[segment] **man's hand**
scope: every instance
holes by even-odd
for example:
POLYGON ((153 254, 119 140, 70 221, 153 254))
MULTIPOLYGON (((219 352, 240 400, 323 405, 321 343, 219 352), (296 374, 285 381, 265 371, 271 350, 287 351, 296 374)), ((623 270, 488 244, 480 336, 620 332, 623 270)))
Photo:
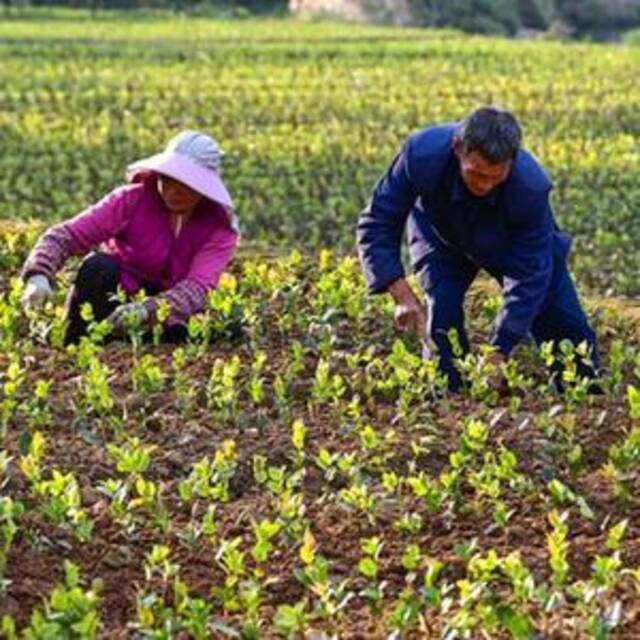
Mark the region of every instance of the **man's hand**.
POLYGON ((408 332, 413 331, 422 339, 426 336, 426 316, 423 308, 419 305, 397 304, 394 314, 394 319, 396 326, 399 330, 408 332))
POLYGON ((140 326, 146 322, 149 317, 149 312, 142 303, 128 303, 119 306, 108 316, 107 321, 112 325, 114 332, 121 332, 127 329, 130 323, 140 326))
POLYGON ((34 274, 28 278, 21 300, 22 305, 25 310, 34 310, 43 307, 45 303, 53 298, 53 291, 48 279, 44 274, 34 274))
POLYGON ((387 289, 394 299, 396 303, 394 318, 396 326, 400 331, 414 331, 422 341, 426 338, 426 314, 424 308, 413 292, 404 278, 402 278, 393 282, 387 289))

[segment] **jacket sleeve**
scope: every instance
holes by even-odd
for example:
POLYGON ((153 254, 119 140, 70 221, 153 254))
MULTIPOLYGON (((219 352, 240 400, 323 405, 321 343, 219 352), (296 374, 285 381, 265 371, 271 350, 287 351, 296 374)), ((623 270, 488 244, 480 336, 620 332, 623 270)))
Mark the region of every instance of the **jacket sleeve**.
POLYGON ((101 200, 73 218, 50 227, 39 239, 27 258, 21 272, 23 280, 36 273, 44 274, 53 284, 57 272, 71 255, 81 256, 120 233, 127 224, 134 207, 132 203, 133 194, 129 187, 121 187, 111 192, 101 200))
POLYGON ((395 280, 405 275, 401 259, 401 245, 404 230, 408 216, 417 198, 417 189, 412 178, 411 163, 411 138, 409 138, 387 171, 379 180, 374 188, 372 197, 360 216, 357 228, 357 241, 359 256, 370 293, 381 293, 395 280))
POLYGON ((516 229, 511 241, 511 247, 506 257, 502 287, 503 291, 503 305, 498 315, 491 341, 507 357, 517 343, 528 334, 545 298, 551 278, 553 266, 553 256, 552 249, 554 226, 554 221, 547 191, 533 198, 521 223, 516 229))
POLYGON ((186 323, 190 316, 200 311, 206 306, 208 292, 216 287, 221 276, 232 258, 239 241, 239 233, 229 225, 223 223, 204 244, 193 258, 187 276, 171 288, 155 296, 149 298, 143 303, 153 318, 161 300, 166 300, 170 306, 170 314, 167 322, 169 326, 177 324, 186 323))

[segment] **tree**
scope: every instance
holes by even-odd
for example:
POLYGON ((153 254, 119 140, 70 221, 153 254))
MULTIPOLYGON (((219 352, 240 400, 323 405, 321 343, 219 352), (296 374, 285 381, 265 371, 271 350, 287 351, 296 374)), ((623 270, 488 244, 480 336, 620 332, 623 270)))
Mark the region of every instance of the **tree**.
POLYGON ((531 29, 546 30, 549 26, 554 18, 555 10, 554 0, 518 0, 518 12, 522 26, 531 29))
POLYGON ((438 2, 430 1, 431 13, 436 12, 439 26, 452 26, 468 32, 481 33, 514 34, 520 25, 517 2, 513 0, 442 0, 438 2))

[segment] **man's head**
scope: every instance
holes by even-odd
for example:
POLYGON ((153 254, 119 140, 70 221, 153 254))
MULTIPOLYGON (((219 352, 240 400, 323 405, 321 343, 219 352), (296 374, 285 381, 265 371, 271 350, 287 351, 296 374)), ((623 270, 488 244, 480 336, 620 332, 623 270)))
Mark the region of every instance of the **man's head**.
POLYGON ((510 111, 495 107, 484 107, 474 111, 462 121, 454 139, 454 151, 459 161, 461 177, 468 190, 475 196, 482 197, 487 195, 508 177, 513 160, 521 145, 522 133, 519 123, 510 111))

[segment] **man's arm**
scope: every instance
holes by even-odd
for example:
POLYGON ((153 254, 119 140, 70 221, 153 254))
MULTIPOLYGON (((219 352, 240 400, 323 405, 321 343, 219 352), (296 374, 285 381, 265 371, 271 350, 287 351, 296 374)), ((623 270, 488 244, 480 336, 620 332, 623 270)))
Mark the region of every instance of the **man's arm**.
POLYGON ((357 228, 357 241, 359 254, 369 291, 374 294, 385 291, 392 282, 404 277, 404 270, 401 259, 401 246, 403 234, 408 215, 416 200, 418 194, 411 175, 411 138, 405 144, 386 173, 380 178, 375 187, 371 198, 365 209, 361 213, 357 228))
POLYGON ((358 251, 370 293, 389 292, 396 303, 395 320, 399 330, 415 330, 420 336, 424 336, 426 321, 424 308, 407 283, 401 259, 401 244, 407 218, 418 196, 418 192, 411 175, 411 139, 408 139, 388 170, 377 183, 370 200, 360 217, 357 229, 358 251))
POLYGON ((553 269, 552 245, 554 228, 553 215, 549 202, 548 191, 534 198, 527 208, 529 213, 514 234, 509 252, 506 257, 503 284, 503 305, 497 318, 491 342, 504 356, 508 356, 517 343, 528 334, 546 296, 553 269))

